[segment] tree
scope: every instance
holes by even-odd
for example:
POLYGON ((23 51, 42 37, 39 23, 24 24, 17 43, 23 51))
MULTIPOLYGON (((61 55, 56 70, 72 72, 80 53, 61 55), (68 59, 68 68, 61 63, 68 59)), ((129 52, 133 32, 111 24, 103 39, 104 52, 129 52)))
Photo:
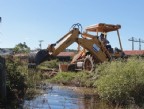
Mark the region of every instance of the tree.
POLYGON ((22 43, 20 43, 15 46, 14 48, 14 52, 17 53, 26 53, 30 52, 30 46, 29 48, 26 44, 26 42, 22 43))

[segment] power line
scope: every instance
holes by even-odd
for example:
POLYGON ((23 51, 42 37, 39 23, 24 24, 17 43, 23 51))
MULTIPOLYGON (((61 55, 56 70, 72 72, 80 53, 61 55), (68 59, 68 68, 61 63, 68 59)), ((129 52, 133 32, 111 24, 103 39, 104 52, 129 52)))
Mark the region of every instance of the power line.
POLYGON ((140 39, 134 42, 139 42, 139 50, 141 50, 141 43, 144 43, 144 40, 143 40, 139 38, 140 39))
POLYGON ((141 43, 144 43, 144 40, 143 40, 139 38, 139 40, 135 39, 137 38, 131 37, 132 38, 128 39, 128 41, 132 41, 132 50, 134 50, 134 42, 139 42, 139 50, 141 50, 141 43))
POLYGON ((133 37, 129 39, 128 40, 128 41, 132 41, 132 50, 134 50, 134 42, 137 40, 133 37))

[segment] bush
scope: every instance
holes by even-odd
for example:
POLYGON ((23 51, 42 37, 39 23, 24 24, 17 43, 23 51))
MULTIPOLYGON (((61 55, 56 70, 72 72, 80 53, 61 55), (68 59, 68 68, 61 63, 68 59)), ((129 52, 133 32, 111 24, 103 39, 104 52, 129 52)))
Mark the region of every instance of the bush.
POLYGON ((78 73, 74 72, 59 72, 58 74, 49 80, 50 82, 63 84, 66 85, 74 85, 80 87, 92 87, 93 85, 94 80, 91 79, 92 75, 92 74, 85 72, 76 72, 78 73))
POLYGON ((119 104, 135 102, 135 103, 139 103, 144 101, 144 65, 144 61, 133 58, 132 59, 128 59, 127 62, 117 61, 116 61, 109 63, 104 63, 97 67, 96 73, 98 76, 97 75, 97 80, 95 81, 94 86, 97 87, 97 90, 101 98, 108 101, 115 103, 119 103, 119 104))
POLYGON ((31 88, 35 88, 36 84, 40 81, 41 81, 40 75, 41 75, 40 71, 38 71, 37 69, 33 70, 35 69, 28 70, 27 65, 27 64, 22 61, 17 58, 11 56, 6 58, 6 62, 7 78, 7 84, 8 96, 11 97, 13 98, 11 99, 23 99, 26 93, 27 93, 27 89, 31 88))
POLYGON ((73 85, 74 84, 81 87, 92 87, 93 85, 94 80, 92 79, 93 75, 93 73, 83 72, 77 72, 73 81, 73 85))
POLYGON ((66 85, 71 84, 71 82, 74 78, 75 77, 75 73, 73 72, 74 73, 70 72, 59 72, 56 76, 51 79, 50 81, 56 83, 65 84, 66 85))
POLYGON ((7 98, 9 103, 11 103, 16 100, 22 100, 24 97, 27 87, 27 85, 25 80, 25 76, 22 69, 21 71, 19 68, 19 66, 23 63, 21 63, 12 57, 11 56, 6 58, 6 62, 7 78, 7 82, 6 80, 7 86, 7 98))
POLYGON ((54 68, 58 68, 59 63, 58 60, 52 60, 50 61, 46 61, 42 63, 42 64, 37 67, 40 69, 46 69, 50 68, 50 69, 54 68))

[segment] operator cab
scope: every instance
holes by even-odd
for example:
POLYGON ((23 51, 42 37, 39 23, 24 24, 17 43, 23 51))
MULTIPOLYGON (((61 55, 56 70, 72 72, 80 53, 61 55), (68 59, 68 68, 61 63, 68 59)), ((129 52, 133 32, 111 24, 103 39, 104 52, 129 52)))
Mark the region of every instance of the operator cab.
MULTIPOLYGON (((103 34, 103 37, 105 41, 103 42, 105 43, 103 43, 106 48, 111 55, 112 56, 116 58, 116 57, 120 57, 123 56, 123 50, 120 37, 119 30, 121 27, 121 25, 115 25, 111 24, 99 23, 100 24, 92 25, 85 28, 86 32, 95 32, 97 37, 99 37, 103 34), (109 42, 107 39, 107 33, 115 31, 117 32, 117 34, 120 48, 115 47, 117 48, 112 48, 110 44, 111 43, 106 43, 104 42, 109 42), (100 33, 101 35, 99 35, 100 33)), ((102 41, 101 39, 100 41, 102 41)))

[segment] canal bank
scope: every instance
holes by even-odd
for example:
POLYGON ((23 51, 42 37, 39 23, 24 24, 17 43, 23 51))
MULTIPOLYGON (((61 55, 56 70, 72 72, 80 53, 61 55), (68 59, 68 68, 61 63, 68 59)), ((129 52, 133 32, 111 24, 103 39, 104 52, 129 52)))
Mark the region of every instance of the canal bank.
MULTIPOLYGON (((18 81, 23 79, 15 78, 19 75, 15 75, 16 73, 14 72, 18 71, 19 73, 17 74, 25 74, 21 76, 27 81, 20 81, 19 87, 20 86, 24 85, 28 86, 26 91, 26 95, 24 92, 24 100, 27 96, 27 92, 31 87, 32 89, 30 96, 32 95, 32 98, 35 94, 34 90, 37 84, 41 83, 41 81, 45 82, 46 83, 53 83, 61 85, 73 86, 77 86, 78 88, 75 89, 79 89, 79 87, 88 87, 91 89, 90 87, 94 87, 95 92, 98 92, 99 96, 100 96, 101 100, 104 100, 112 104, 109 106, 108 104, 108 107, 114 107, 118 105, 119 107, 123 107, 123 106, 127 107, 127 105, 137 105, 137 103, 141 103, 142 100, 143 102, 143 81, 144 67, 143 60, 131 59, 133 60, 129 60, 126 62, 121 61, 117 61, 110 63, 104 63, 97 67, 96 71, 92 73, 82 72, 58 72, 54 77, 44 76, 49 74, 49 72, 44 72, 44 73, 39 69, 35 69, 27 70, 27 68, 22 64, 9 64, 12 65, 17 65, 12 67, 13 68, 19 68, 15 70, 12 70, 10 65, 9 73, 11 72, 14 76, 14 79, 11 79, 12 81, 15 80, 12 85, 17 85, 18 81), (113 103, 114 99, 116 101, 113 103), (135 100, 141 100, 139 101, 135 102, 137 101, 135 100), (121 104, 123 103, 128 103, 126 104, 121 104)), ((33 99, 27 101, 35 100, 34 99, 38 97, 34 97, 33 99)), ((138 106, 143 107, 143 103, 138 106)), ((75 87, 71 90, 74 91, 75 87)), ((102 101, 102 104, 101 102, 99 103, 104 105, 102 101)), ((136 109, 134 108, 129 108, 132 109, 136 109)), ((45 93, 46 95, 49 93, 45 93)))
POLYGON ((95 109, 95 107, 99 107, 98 109, 101 109, 100 106, 98 106, 99 104, 99 99, 96 93, 90 88, 71 87, 67 86, 61 86, 53 85, 51 89, 49 89, 45 90, 43 94, 31 100, 25 100, 24 103, 23 107, 27 109, 45 109, 95 109))
POLYGON ((80 87, 64 86, 56 85, 52 85, 52 88, 47 88, 47 89, 42 91, 42 93, 38 96, 30 100, 26 100, 26 98, 21 106, 21 108, 28 109, 143 109, 141 106, 141 108, 138 106, 134 104, 127 105, 127 106, 108 104, 107 102, 100 100, 98 95, 97 94, 93 89, 89 88, 80 87))

